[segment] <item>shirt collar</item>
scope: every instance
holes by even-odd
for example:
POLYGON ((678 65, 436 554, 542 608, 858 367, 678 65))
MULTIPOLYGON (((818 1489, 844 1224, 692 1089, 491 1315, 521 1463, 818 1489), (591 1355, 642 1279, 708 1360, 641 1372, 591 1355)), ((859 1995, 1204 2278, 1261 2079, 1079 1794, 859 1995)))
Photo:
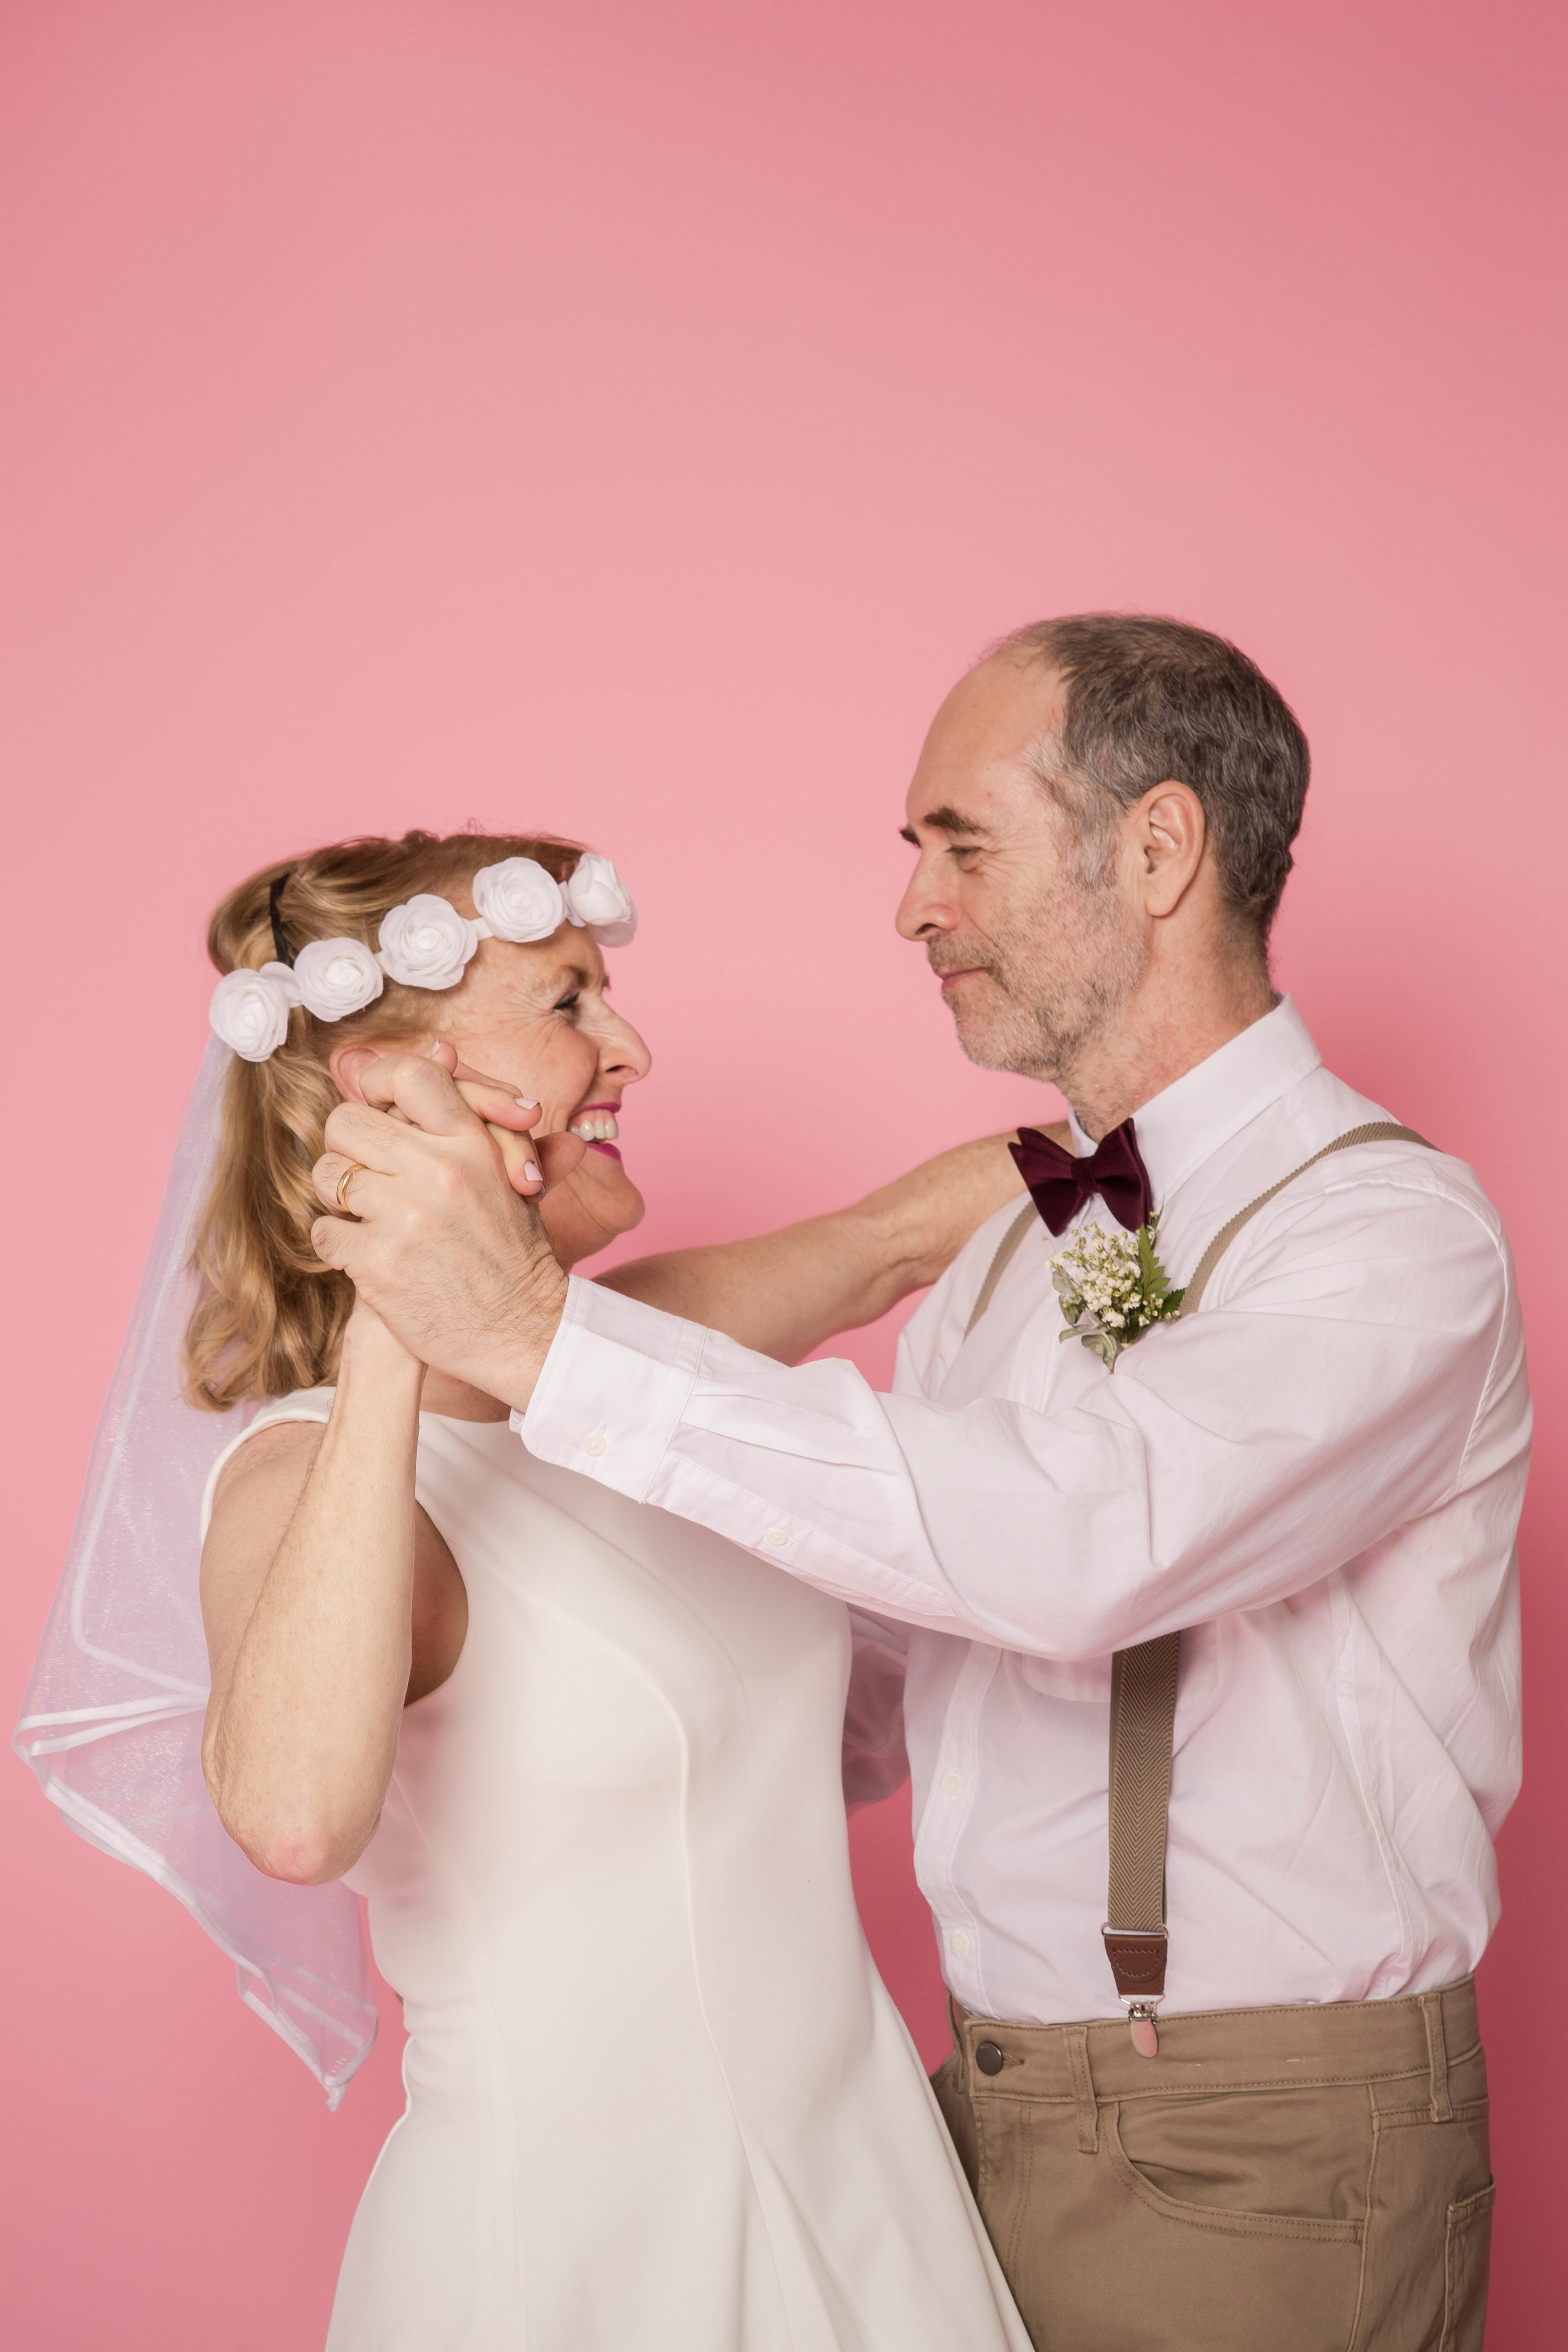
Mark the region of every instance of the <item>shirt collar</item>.
MULTIPOLYGON (((1290 998, 1286 995, 1276 1007, 1138 1108, 1133 1118, 1138 1146, 1159 1206, 1199 1166, 1297 1083, 1321 1066, 1321 1055, 1290 998)), ((1069 1107, 1068 1119, 1075 1152, 1081 1158, 1097 1148, 1069 1107)))

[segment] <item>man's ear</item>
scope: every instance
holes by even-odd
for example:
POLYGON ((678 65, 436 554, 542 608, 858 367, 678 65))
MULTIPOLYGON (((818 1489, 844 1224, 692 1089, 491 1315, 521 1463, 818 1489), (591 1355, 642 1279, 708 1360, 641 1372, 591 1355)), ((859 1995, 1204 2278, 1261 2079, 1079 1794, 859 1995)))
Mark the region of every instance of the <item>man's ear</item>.
POLYGON ((1202 864, 1206 838, 1206 821, 1203 805, 1190 785, 1169 780, 1147 792, 1138 805, 1133 842, 1144 910, 1156 919, 1173 914, 1190 888, 1202 864))

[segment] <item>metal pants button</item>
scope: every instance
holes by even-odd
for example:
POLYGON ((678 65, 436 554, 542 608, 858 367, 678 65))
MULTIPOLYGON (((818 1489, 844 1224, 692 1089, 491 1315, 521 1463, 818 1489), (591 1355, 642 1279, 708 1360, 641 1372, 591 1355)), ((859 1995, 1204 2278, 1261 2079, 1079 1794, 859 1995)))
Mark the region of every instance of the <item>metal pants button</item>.
POLYGON ((994 2041, 984 2040, 977 2044, 974 2053, 974 2063, 981 2072, 988 2076, 994 2076, 1002 2071, 1005 2062, 1004 2052, 994 2041))

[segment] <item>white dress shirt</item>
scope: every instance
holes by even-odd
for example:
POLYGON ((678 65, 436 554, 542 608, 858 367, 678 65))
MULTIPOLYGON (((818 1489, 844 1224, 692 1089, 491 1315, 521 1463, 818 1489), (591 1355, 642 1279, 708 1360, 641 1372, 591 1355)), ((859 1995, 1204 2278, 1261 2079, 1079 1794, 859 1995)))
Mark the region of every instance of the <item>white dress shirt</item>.
MULTIPOLYGON (((1492 1841, 1520 1780, 1516 1534, 1531 1415, 1514 1276, 1500 1222, 1468 1167, 1404 1141, 1363 1146, 1312 1168, 1251 1222, 1225 1255, 1194 1318, 1143 1334, 1110 1371, 1065 1330, 1047 1262, 1064 1240, 1030 1231, 971 1338, 964 1325, 1012 1206, 976 1234, 909 1324, 891 1396, 839 1360, 787 1368, 718 1335, 579 1279, 520 1433, 535 1454, 710 1528, 894 1627, 862 1619, 864 1668, 850 1714, 870 1789, 899 1746, 888 1718, 903 1645, 919 1879, 937 1920, 945 1979, 966 2007, 999 2018, 1055 2021, 1120 2013, 1104 1948, 1110 1654, 1184 1628, 1168 1852, 1169 2011, 1379 1997, 1436 1987, 1475 1966, 1499 1911, 1492 1841)), ((1234 1213, 1338 1135, 1384 1112, 1329 1075, 1289 1000, 1138 1110, 1135 1132, 1162 1215, 1158 1250, 1175 1284, 1234 1213)), ((1097 1201, 1076 1222, 1112 1222, 1097 1201)))

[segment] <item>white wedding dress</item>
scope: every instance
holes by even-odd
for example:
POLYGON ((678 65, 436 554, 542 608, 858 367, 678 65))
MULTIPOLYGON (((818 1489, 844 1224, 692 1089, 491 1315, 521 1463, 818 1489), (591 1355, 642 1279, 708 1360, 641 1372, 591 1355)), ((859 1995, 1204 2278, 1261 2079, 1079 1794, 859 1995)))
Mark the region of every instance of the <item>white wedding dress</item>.
MULTIPOLYGON (((509 1426, 424 1415, 418 1449, 417 1496, 456 1557, 468 1592, 468 1640, 451 1679, 406 1710, 381 1825, 348 1882, 367 1896, 375 1959, 405 2004, 407 2108, 385 2143, 354 2219, 334 2304, 328 2352, 1029 2352, 913 2048, 865 1946, 851 1890, 838 1764, 850 1638, 843 1607, 700 1529, 532 1458, 509 1426)), ((245 1434, 286 1418, 325 1419, 332 1392, 322 1389, 266 1409, 245 1434)))

